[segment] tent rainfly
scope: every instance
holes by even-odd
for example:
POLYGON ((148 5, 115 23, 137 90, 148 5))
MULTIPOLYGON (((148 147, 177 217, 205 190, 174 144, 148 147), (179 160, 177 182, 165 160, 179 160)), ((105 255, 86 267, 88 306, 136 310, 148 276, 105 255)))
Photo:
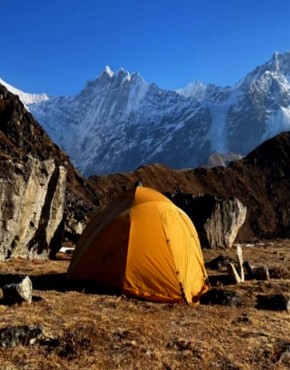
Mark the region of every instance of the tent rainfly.
POLYGON ((188 216, 161 193, 149 188, 139 186, 122 194, 103 211, 92 219, 85 229, 76 246, 68 271, 68 279, 83 279, 109 285, 120 289, 124 294, 159 302, 178 302, 185 300, 189 303, 195 303, 199 301, 199 297, 208 289, 206 272, 199 240, 194 226, 188 216))

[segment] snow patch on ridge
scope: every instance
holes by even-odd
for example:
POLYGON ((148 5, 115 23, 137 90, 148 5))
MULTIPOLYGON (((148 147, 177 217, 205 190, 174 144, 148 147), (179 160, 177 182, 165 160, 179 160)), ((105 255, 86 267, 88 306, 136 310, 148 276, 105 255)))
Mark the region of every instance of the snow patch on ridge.
POLYGON ((131 80, 131 84, 126 108, 126 112, 124 112, 125 116, 126 116, 132 112, 140 110, 140 107, 148 89, 148 85, 139 74, 133 74, 131 80))
POLYGON ((228 113, 230 106, 237 106, 242 96, 241 90, 235 88, 231 88, 229 96, 227 100, 222 103, 213 103, 215 102, 205 100, 203 103, 210 111, 212 120, 211 124, 210 129, 206 138, 210 141, 212 150, 223 154, 229 152, 227 140, 227 134, 226 130, 228 113))
POLYGON ((46 94, 34 94, 26 93, 22 91, 17 89, 4 81, 0 77, 0 84, 1 84, 6 87, 9 91, 15 95, 18 95, 20 99, 24 105, 27 110, 29 111, 28 105, 32 104, 39 103, 43 101, 49 100, 49 96, 46 94))
POLYGON ((276 135, 281 132, 288 131, 290 131, 290 107, 280 107, 280 108, 277 112, 272 113, 268 121, 267 128, 265 132, 262 137, 262 141, 264 141, 276 135))
POLYGON ((207 137, 211 143, 211 149, 220 153, 226 153, 229 151, 227 142, 226 141, 226 125, 227 117, 229 106, 218 104, 208 103, 208 108, 210 109, 212 121, 207 137))
POLYGON ((177 89, 176 92, 180 95, 184 96, 185 97, 193 97, 197 99, 198 100, 202 100, 204 97, 206 89, 206 85, 199 81, 195 81, 188 84, 183 88, 177 89))
POLYGON ((104 72, 108 75, 110 76, 108 77, 113 77, 114 75, 114 73, 109 66, 105 66, 104 72))

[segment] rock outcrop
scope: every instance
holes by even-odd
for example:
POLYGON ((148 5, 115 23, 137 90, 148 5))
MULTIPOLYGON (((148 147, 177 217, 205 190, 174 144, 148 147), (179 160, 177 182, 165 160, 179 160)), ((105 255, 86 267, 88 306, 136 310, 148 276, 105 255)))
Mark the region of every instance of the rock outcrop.
POLYGON ((61 244, 61 234, 63 230, 63 225, 65 202, 66 176, 67 170, 62 166, 57 166, 53 159, 42 161, 29 157, 24 161, 15 162, 10 159, 0 161, 0 260, 10 257, 23 257, 32 258, 47 257, 57 251, 61 244))
POLYGON ((237 235, 240 228, 244 222, 246 217, 247 208, 236 198, 232 198, 230 199, 216 199, 213 205, 211 215, 206 221, 203 225, 206 237, 207 246, 211 248, 218 248, 223 247, 228 248, 232 247, 237 235))
POLYGON ((200 302, 201 304, 210 305, 221 305, 233 307, 235 306, 239 307, 242 303, 242 298, 238 292, 226 289, 220 288, 210 288, 206 293, 201 296, 200 302))
POLYGON ((247 209, 238 199, 234 197, 226 199, 219 199, 210 195, 202 195, 194 196, 190 194, 176 193, 171 196, 172 201, 189 215, 197 229, 200 239, 202 247, 209 248, 230 248, 233 244, 240 228, 245 221, 247 209))
POLYGON ((27 277, 23 277, 19 278, 15 281, 2 287, 3 293, 3 297, 5 304, 12 305, 10 304, 26 302, 31 303, 32 301, 32 283, 28 275, 27 277))
POLYGON ((257 298, 257 303, 256 308, 260 309, 269 310, 280 311, 284 311, 284 310, 290 313, 290 296, 287 294, 283 294, 279 293, 281 294, 257 295, 256 300, 257 298))
POLYGON ((7 347, 26 346, 31 345, 35 343, 40 340, 43 334, 44 328, 40 325, 31 325, 29 326, 26 325, 22 326, 8 326, 0 329, 0 347, 7 347))
POLYGON ((97 197, 85 180, 73 167, 68 157, 53 143, 45 132, 24 107, 18 97, 8 92, 6 88, 0 85, 0 260, 18 256, 31 258, 53 256, 61 246, 61 234, 66 233, 66 236, 76 238, 81 232, 91 214, 98 210, 98 201, 97 197))

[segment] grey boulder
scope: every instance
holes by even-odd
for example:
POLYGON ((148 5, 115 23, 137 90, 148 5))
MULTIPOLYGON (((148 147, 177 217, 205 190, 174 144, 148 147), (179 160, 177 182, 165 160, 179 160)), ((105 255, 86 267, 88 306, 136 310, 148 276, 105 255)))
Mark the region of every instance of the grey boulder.
POLYGON ((31 303, 32 301, 32 283, 29 277, 27 275, 26 277, 22 277, 15 281, 2 287, 4 303, 10 305, 12 304, 26 302, 31 303))

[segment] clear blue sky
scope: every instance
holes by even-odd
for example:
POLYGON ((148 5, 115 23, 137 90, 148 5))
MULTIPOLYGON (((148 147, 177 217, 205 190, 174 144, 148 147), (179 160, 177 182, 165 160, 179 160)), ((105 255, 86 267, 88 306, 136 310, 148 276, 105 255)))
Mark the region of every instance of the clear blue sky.
POLYGON ((101 73, 107 64, 115 71, 121 67, 130 72, 139 72, 147 82, 154 82, 162 88, 175 89, 195 80, 215 83, 223 86, 235 83, 254 68, 270 59, 274 51, 284 52, 290 49, 290 0, 77 0, 0 0, 0 17, 1 21, 0 42, 1 47, 0 66, 0 77, 17 88, 29 92, 45 92, 55 95, 73 95, 79 92, 88 80, 92 80, 101 73))

